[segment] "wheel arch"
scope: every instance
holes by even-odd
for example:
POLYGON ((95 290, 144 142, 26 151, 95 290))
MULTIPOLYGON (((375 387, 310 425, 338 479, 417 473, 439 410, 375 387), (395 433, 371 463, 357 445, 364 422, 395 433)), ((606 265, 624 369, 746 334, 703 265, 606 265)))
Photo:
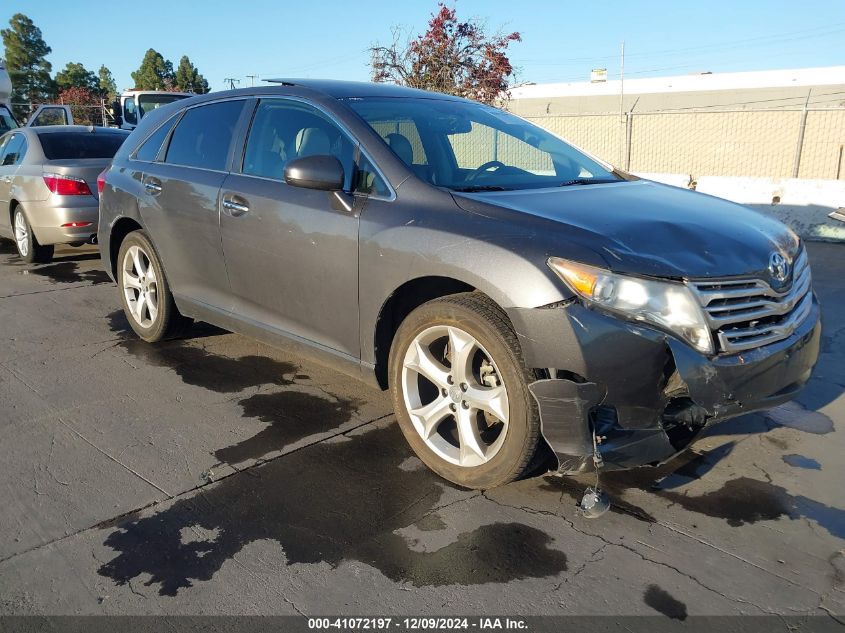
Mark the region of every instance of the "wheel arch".
POLYGON ((137 230, 143 230, 143 228, 137 220, 129 217, 122 217, 111 228, 109 240, 109 263, 114 280, 117 279, 117 258, 123 241, 128 234, 137 230))
POLYGON ((10 199, 8 213, 9 225, 13 230, 14 224, 14 215, 15 211, 20 204, 18 200, 14 198, 10 199))
POLYGON ((415 309, 428 301, 459 293, 477 291, 475 287, 463 281, 451 277, 439 276, 424 276, 407 281, 394 290, 384 302, 379 312, 374 333, 375 373, 378 384, 383 390, 389 387, 388 364, 390 351, 396 332, 404 319, 415 309))

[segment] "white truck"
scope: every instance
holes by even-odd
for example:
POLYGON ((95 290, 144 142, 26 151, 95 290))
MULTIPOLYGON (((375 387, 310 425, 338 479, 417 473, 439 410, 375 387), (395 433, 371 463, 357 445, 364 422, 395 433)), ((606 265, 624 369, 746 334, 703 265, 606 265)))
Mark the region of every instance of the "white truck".
POLYGON ((0 60, 0 134, 19 126, 11 111, 11 102, 12 84, 8 73, 5 68, 4 60, 0 60))
POLYGON ((131 130, 135 128, 142 117, 147 113, 163 105, 194 96, 193 94, 177 92, 132 90, 125 90, 114 103, 112 110, 116 126, 124 129, 131 130))
MULTIPOLYGON (((133 130, 144 115, 162 105, 193 96, 189 93, 159 91, 125 90, 112 105, 112 115, 115 126, 122 129, 133 130)), ((38 107, 32 114, 26 124, 28 126, 55 125, 72 125, 74 122, 70 106, 58 104, 45 104, 38 107)), ((11 103, 12 84, 4 63, 0 59, 0 134, 20 126, 12 114, 11 103)))

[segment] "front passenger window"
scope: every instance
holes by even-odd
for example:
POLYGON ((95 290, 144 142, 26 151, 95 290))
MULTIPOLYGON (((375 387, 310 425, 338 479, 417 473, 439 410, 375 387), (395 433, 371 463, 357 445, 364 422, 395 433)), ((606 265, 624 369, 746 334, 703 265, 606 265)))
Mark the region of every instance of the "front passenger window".
POLYGON ((357 193, 386 197, 390 196, 390 191, 383 179, 375 169, 369 159, 362 154, 359 159, 356 170, 356 180, 354 190, 357 193))
POLYGON ((281 99, 268 99, 261 101, 255 114, 246 146, 242 170, 244 174, 279 180, 283 180, 285 164, 293 158, 315 155, 331 155, 337 157, 344 169, 345 179, 344 190, 350 190, 353 174, 353 144, 347 135, 326 115, 309 105, 296 101, 281 99))

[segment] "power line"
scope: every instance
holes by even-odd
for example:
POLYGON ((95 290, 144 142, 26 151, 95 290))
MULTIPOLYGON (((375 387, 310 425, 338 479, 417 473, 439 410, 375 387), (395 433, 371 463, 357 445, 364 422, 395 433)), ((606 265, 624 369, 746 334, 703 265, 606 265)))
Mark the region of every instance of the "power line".
MULTIPOLYGON (((793 41, 815 37, 828 37, 845 31, 845 23, 837 23, 806 30, 787 32, 737 40, 691 47, 668 49, 639 53, 630 53, 625 56, 629 58, 643 58, 701 52, 705 53, 710 51, 731 50, 744 46, 752 47, 778 45, 784 42, 793 41)), ((586 57, 566 58, 553 62, 546 62, 539 60, 522 58, 513 60, 517 63, 529 63, 546 66, 565 65, 572 63, 583 63, 617 59, 618 55, 603 55, 586 57)))
POLYGON ((233 90, 235 89, 235 83, 239 84, 240 83, 240 79, 236 78, 224 78, 224 83, 229 83, 229 88, 233 90))

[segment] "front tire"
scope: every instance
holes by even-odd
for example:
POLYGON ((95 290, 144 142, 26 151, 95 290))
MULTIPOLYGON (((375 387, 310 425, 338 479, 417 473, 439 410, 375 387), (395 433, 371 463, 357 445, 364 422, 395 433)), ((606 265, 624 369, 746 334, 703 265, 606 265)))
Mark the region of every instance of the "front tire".
POLYGON ((415 309, 400 325, 393 342, 389 362, 391 391, 399 425, 413 450, 425 464, 443 478, 466 488, 485 489, 509 483, 527 471, 537 450, 540 436, 540 421, 536 403, 527 386, 535 377, 525 366, 517 339, 504 312, 488 298, 478 293, 463 293, 431 301, 415 309))
POLYGON ((22 206, 17 206, 13 215, 13 221, 14 239, 19 256, 27 263, 47 263, 52 260, 54 252, 54 245, 43 246, 39 244, 34 234, 22 206))
POLYGON ((190 325, 191 320, 181 315, 178 311, 158 256, 151 242, 143 231, 135 231, 125 236, 118 253, 117 284, 120 289, 124 311, 131 327, 140 338, 148 342, 155 342, 179 336, 190 325))

